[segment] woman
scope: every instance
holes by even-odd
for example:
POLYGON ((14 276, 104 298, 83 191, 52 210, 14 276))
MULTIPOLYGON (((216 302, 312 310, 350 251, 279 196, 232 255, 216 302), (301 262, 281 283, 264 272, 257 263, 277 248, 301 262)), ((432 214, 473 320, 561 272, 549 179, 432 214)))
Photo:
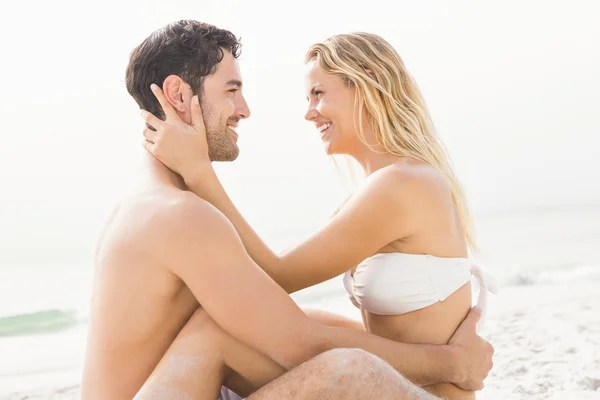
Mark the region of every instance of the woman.
MULTIPOLYGON (((470 215, 464 195, 451 168, 449 158, 436 134, 423 98, 396 51, 381 37, 366 32, 335 36, 310 48, 306 56, 308 108, 305 118, 316 125, 328 154, 351 155, 362 167, 367 178, 324 228, 304 242, 280 255, 273 253, 238 212, 216 177, 207 154, 205 131, 200 128, 197 135, 190 135, 167 124, 155 126, 156 131, 146 130, 144 136, 153 143, 160 137, 161 149, 156 145, 146 147, 164 164, 182 175, 191 190, 221 210, 235 226, 252 258, 276 281, 290 293, 324 281, 344 273, 345 287, 362 314, 365 329, 374 334, 403 342, 443 344, 447 342, 472 306, 470 279, 474 269, 468 258, 468 248, 474 246, 470 215), (196 154, 188 149, 201 149, 196 154)), ((451 384, 436 384, 424 388, 435 395, 453 399, 473 399, 475 393, 463 391, 451 384)), ((322 316, 324 323, 341 323, 334 317, 322 316)), ((483 290, 479 300, 485 300, 483 290)))

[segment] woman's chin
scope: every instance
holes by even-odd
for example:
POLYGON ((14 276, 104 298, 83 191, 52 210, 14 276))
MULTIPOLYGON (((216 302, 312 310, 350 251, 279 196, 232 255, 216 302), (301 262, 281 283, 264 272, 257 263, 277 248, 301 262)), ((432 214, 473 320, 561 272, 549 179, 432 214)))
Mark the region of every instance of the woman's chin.
POLYGON ((352 142, 350 142, 343 137, 335 135, 327 135, 322 139, 322 144, 326 154, 330 156, 335 155, 348 155, 352 153, 349 150, 352 148, 352 142))
POLYGON ((328 156, 339 155, 348 155, 348 153, 337 147, 330 144, 325 144, 325 152, 328 156))
POLYGON ((330 156, 332 155, 339 154, 339 150, 338 152, 335 145, 331 140, 324 140, 323 143, 324 149, 326 154, 330 156))

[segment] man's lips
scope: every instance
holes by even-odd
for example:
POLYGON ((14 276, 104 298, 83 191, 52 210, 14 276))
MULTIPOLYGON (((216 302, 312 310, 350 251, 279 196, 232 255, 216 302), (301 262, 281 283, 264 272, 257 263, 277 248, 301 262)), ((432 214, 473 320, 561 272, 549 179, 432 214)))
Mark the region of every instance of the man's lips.
POLYGON ((239 137, 239 136, 235 129, 237 128, 237 125, 227 125, 227 126, 229 129, 234 135, 236 139, 239 137))

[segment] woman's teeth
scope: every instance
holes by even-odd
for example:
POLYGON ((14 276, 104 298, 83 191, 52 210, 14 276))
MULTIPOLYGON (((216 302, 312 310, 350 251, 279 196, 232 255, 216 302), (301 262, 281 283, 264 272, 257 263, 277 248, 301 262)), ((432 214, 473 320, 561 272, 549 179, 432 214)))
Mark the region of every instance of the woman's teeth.
POLYGON ((331 123, 328 123, 324 124, 319 127, 319 132, 320 130, 321 136, 331 125, 331 123))

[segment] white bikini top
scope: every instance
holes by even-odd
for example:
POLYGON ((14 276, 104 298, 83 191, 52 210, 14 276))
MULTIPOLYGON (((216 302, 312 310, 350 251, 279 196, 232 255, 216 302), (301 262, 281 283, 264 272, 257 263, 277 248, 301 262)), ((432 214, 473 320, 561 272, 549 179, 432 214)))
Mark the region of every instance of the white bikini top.
POLYGON ((350 269, 344 276, 344 285, 347 291, 363 309, 372 313, 382 315, 399 315, 427 307, 445 299, 469 281, 474 275, 479 282, 480 288, 477 304, 485 314, 487 299, 487 291, 496 292, 496 284, 491 276, 465 258, 445 258, 428 255, 398 253, 394 252, 377 254, 365 260, 356 267, 354 274, 350 269))

